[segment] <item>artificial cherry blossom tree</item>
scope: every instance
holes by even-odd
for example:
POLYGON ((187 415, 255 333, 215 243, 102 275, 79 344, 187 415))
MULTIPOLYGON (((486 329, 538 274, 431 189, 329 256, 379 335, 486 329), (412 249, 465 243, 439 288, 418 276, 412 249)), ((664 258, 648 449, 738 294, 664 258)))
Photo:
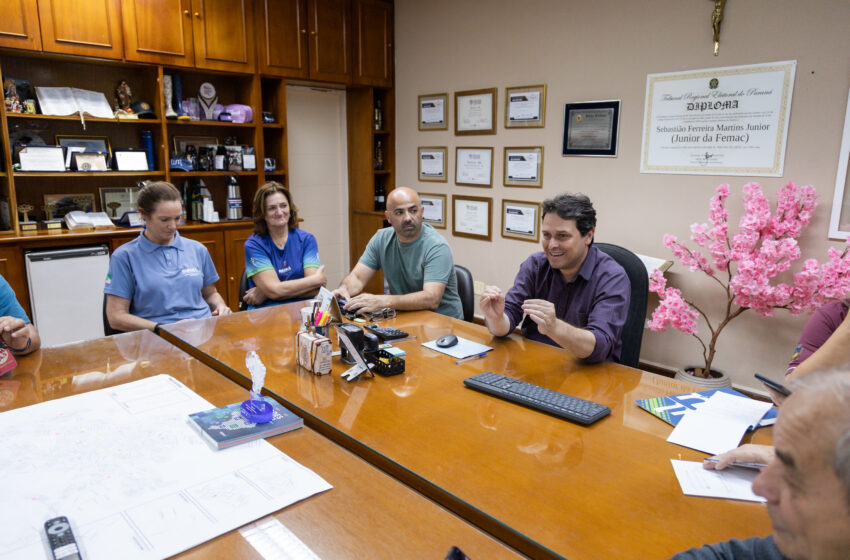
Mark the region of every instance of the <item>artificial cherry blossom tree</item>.
POLYGON ((779 191, 776 213, 771 213, 770 205, 759 184, 749 183, 743 187, 744 213, 739 222, 738 232, 730 236, 726 200, 729 194, 729 185, 721 184, 710 204, 709 224, 694 223, 691 227, 691 240, 700 248, 692 250, 674 236, 665 235, 664 243, 682 264, 694 271, 701 271, 717 282, 725 297, 725 314, 713 321, 706 313, 683 296, 680 290, 666 287, 666 280, 658 269, 651 274, 649 290, 659 295, 660 301, 646 325, 653 331, 665 331, 668 325, 696 338, 703 347, 704 369, 694 375, 709 377, 719 335, 731 321, 749 309, 765 317, 774 315, 774 309, 786 309, 793 315, 814 310, 830 300, 843 298, 850 290, 850 253, 846 246, 842 252, 830 247, 827 262, 820 264, 814 259, 805 260, 801 269, 793 274, 793 283, 773 282, 778 275, 789 270, 801 255, 798 239, 811 218, 817 196, 813 186, 796 187, 792 182, 779 191), (707 343, 698 333, 697 322, 701 316, 711 333, 707 343))

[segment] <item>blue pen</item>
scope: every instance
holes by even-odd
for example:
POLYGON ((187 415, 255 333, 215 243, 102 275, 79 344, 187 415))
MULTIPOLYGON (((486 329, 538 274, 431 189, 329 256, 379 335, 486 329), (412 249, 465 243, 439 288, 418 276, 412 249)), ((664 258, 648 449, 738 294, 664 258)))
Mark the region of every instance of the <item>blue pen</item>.
POLYGON ((487 352, 486 351, 476 355, 470 356, 456 361, 456 365, 459 365, 472 360, 482 358, 486 356, 487 352))

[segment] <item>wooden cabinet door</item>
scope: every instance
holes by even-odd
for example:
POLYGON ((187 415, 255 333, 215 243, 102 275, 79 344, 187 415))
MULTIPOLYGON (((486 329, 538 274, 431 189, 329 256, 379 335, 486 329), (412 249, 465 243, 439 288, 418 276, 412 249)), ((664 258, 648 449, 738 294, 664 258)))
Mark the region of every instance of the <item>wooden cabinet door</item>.
POLYGON ((309 73, 311 78, 329 81, 347 83, 351 82, 351 41, 349 25, 350 17, 350 0, 311 0, 309 4, 309 73))
POLYGON ((238 310, 239 298, 239 286, 242 274, 245 268, 244 249, 245 241, 250 237, 253 232, 253 226, 250 224, 244 228, 228 230, 224 232, 225 243, 227 255, 227 266, 228 304, 233 311, 238 310))
MULTIPOLYGON (((369 241, 378 230, 384 227, 384 217, 374 213, 368 213, 352 212, 350 215, 350 268, 353 269, 362 255, 369 241)), ((366 285, 362 291, 366 293, 379 294, 384 294, 384 278, 381 270, 379 270, 366 285)))
POLYGON ((38 0, 38 6, 41 25, 43 50, 50 52, 115 59, 123 59, 123 40, 120 13, 120 0, 38 0))
POLYGON ((392 4, 383 0, 354 0, 353 8, 354 58, 353 69, 354 73, 353 80, 355 84, 390 87, 393 85, 393 8, 392 4))
POLYGON ((195 240, 203 244, 209 252, 216 270, 219 276, 219 281, 215 283, 216 288, 226 302, 228 301, 226 277, 225 275, 226 267, 225 250, 223 233, 220 231, 198 231, 186 230, 179 234, 186 238, 195 240))
POLYGON ((257 0, 256 28, 257 34, 257 48, 260 73, 285 77, 297 77, 304 78, 308 77, 307 0, 257 0))
POLYGON ((8 246, 0 248, 0 275, 2 275, 15 293, 17 299, 26 312, 29 318, 32 319, 25 269, 22 250, 17 246, 8 246))
POLYGON ((255 69, 253 11, 249 0, 192 0, 192 14, 195 66, 202 69, 224 70, 253 73, 255 69))
POLYGON ((3 2, 2 15, 0 22, 0 47, 7 47, 39 51, 42 47, 37 0, 7 0, 3 2))
POLYGON ((126 60, 182 66, 194 66, 194 53, 192 35, 193 18, 191 0, 122 0, 122 15, 124 38, 124 51, 126 60))

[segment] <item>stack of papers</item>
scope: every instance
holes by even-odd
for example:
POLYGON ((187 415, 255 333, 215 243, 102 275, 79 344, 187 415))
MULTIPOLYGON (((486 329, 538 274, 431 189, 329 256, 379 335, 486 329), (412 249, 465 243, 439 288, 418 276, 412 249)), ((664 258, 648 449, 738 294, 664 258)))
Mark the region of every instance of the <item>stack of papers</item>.
POLYGON ((720 471, 705 469, 701 462, 670 460, 684 495, 733 499, 760 502, 767 502, 764 498, 757 495, 752 491, 752 483, 760 470, 730 467, 720 471))
POLYGON ((485 353, 493 349, 493 348, 482 344, 459 337, 456 345, 444 348, 438 347, 435 340, 428 342, 422 343, 422 346, 448 355, 457 359, 461 359, 485 353))

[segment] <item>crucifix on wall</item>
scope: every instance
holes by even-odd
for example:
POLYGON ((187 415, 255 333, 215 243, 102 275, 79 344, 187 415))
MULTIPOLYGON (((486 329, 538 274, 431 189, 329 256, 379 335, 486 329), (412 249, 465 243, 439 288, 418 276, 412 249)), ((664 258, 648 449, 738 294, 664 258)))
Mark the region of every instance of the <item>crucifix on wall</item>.
POLYGON ((713 0, 715 5, 711 17, 713 34, 714 44, 714 56, 718 56, 719 46, 719 39, 721 23, 723 19, 723 14, 726 2, 726 0, 713 0))

